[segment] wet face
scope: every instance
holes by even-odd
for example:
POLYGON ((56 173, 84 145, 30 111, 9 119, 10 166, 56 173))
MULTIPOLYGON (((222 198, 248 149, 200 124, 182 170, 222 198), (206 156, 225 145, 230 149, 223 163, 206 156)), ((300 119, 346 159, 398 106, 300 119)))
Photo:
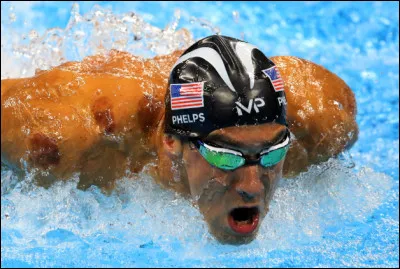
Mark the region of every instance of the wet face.
MULTIPOLYGON (((198 147, 194 146, 192 142, 184 143, 182 159, 187 173, 189 186, 192 197, 197 203, 209 226, 211 232, 221 243, 236 244, 250 243, 255 237, 261 222, 267 213, 271 199, 278 181, 281 177, 284 159, 271 167, 264 167, 258 163, 247 164, 233 170, 224 170, 211 165, 200 153, 198 147)), ((238 151, 247 156, 254 156, 269 148, 282 142, 287 136, 287 127, 277 124, 263 124, 265 125, 231 127, 217 130, 209 134, 203 141, 216 147, 238 151)))

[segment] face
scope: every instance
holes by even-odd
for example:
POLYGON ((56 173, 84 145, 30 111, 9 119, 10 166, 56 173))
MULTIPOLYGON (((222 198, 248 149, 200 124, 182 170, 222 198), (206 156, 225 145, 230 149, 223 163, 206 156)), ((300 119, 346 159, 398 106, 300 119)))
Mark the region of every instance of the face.
MULTIPOLYGON (((226 170, 218 168, 210 164, 201 154, 198 148, 192 142, 188 142, 183 145, 183 152, 182 159, 187 175, 190 191, 193 198, 197 203, 209 226, 211 232, 221 243, 238 244, 250 243, 255 237, 261 222, 267 213, 271 199, 278 181, 281 178, 284 158, 273 166, 265 167, 257 163, 246 164, 236 169, 226 170)), ((282 143, 287 136, 287 127, 277 124, 264 124, 256 126, 242 126, 219 129, 209 134, 203 141, 208 145, 213 145, 214 148, 221 148, 239 152, 246 156, 255 156, 275 145, 282 143)))

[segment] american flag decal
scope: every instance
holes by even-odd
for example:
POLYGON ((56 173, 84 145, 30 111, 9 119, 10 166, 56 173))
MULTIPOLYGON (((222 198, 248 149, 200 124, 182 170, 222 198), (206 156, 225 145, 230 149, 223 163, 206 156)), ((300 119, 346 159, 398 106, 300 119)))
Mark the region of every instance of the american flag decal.
POLYGON ((187 109, 194 108, 199 108, 204 106, 203 92, 204 82, 199 82, 197 83, 173 84, 170 85, 171 105, 171 110, 187 109))
POLYGON ((272 83, 275 91, 277 92, 279 91, 283 91, 284 89, 284 84, 279 72, 275 65, 274 66, 270 68, 265 70, 262 70, 263 73, 268 76, 272 83))

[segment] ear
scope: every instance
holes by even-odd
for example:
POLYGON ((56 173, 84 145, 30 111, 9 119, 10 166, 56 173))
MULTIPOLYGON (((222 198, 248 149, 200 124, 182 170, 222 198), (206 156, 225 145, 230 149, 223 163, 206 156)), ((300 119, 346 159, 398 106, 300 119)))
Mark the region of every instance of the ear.
POLYGON ((163 147, 167 154, 171 159, 181 158, 182 156, 183 148, 183 144, 180 138, 177 136, 170 134, 163 134, 163 138, 162 141, 163 147))

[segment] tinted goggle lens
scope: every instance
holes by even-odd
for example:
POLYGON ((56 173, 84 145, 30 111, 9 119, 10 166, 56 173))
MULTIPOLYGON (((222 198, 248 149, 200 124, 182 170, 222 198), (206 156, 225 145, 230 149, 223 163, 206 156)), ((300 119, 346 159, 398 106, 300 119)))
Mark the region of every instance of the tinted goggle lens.
POLYGON ((207 148, 202 144, 200 144, 200 146, 199 151, 204 158, 212 165, 222 169, 228 170, 232 170, 237 168, 241 166, 245 163, 245 159, 243 157, 236 155, 228 153, 220 152, 213 151, 207 148))
POLYGON ((289 145, 287 145, 283 147, 272 151, 265 154, 261 156, 261 158, 260 162, 262 166, 267 167, 272 166, 280 162, 285 156, 289 148, 289 145))
MULTIPOLYGON (((246 159, 241 156, 226 152, 221 152, 211 149, 212 147, 207 146, 202 142, 198 141, 197 143, 199 150, 200 154, 212 165, 219 168, 227 170, 233 170, 238 168, 246 163, 246 159)), ((289 144, 286 145, 261 155, 260 164, 265 167, 269 167, 274 165, 280 162, 285 156, 289 148, 289 144)))

